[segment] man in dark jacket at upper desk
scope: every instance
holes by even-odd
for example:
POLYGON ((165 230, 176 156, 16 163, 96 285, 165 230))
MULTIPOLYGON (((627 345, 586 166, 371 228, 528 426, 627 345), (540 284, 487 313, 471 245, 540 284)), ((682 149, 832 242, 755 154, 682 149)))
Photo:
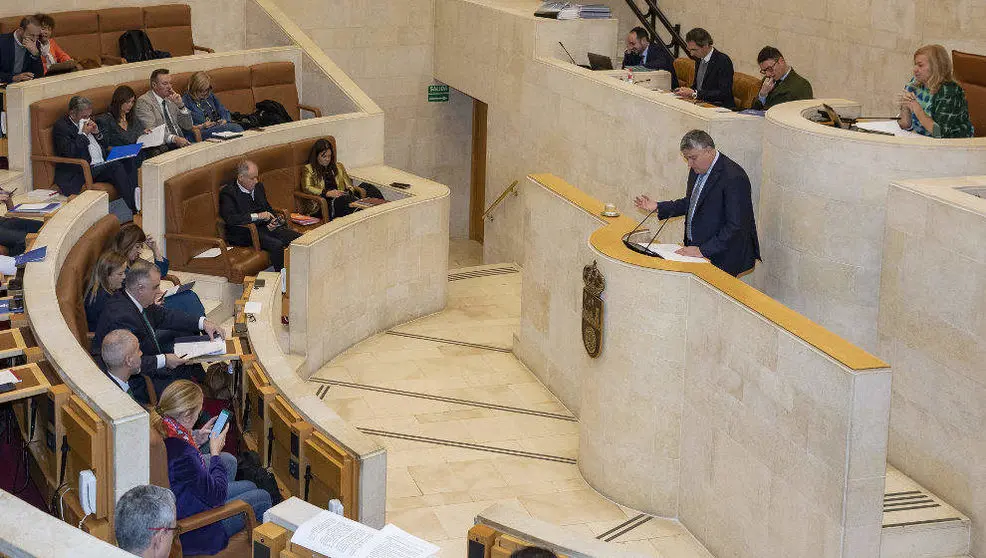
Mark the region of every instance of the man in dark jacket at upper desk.
MULTIPOLYGON (((221 335, 221 329, 214 323, 204 317, 196 317, 181 311, 169 309, 156 303, 163 293, 160 288, 161 276, 157 266, 139 258, 128 269, 123 288, 108 300, 100 316, 92 347, 96 353, 101 352, 103 341, 111 331, 122 329, 129 330, 138 340, 142 354, 139 371, 150 376, 159 395, 167 385, 176 379, 203 379, 204 372, 200 364, 186 364, 184 360, 172 352, 174 348, 158 340, 158 332, 162 330, 177 332, 179 336, 197 335, 201 331, 213 338, 221 335)), ((140 384, 131 383, 131 387, 140 388, 140 384)))
POLYGON ((626 44, 627 48, 623 59, 622 68, 637 66, 642 66, 652 70, 667 70, 671 76, 671 90, 677 89, 679 85, 674 68, 672 57, 660 46, 650 41, 647 31, 641 27, 636 27, 628 33, 626 44))
POLYGON ((751 185, 747 174, 739 165, 717 150, 709 134, 701 130, 691 130, 681 140, 680 149, 690 169, 685 197, 671 201, 655 202, 643 194, 634 200, 637 207, 646 211, 657 210, 659 220, 685 215, 684 246, 676 252, 681 255, 708 258, 713 265, 732 275, 737 276, 752 269, 760 255, 751 195, 751 185))
POLYGON ((227 242, 232 245, 241 246, 252 246, 250 233, 246 225, 255 222, 261 248, 269 254, 271 264, 276 271, 280 271, 284 262, 284 251, 290 243, 301 235, 289 228, 283 219, 279 218, 267 200, 264 187, 258 177, 259 171, 257 166, 253 161, 245 160, 237 165, 236 179, 222 188, 219 198, 219 213, 225 224, 227 242))
POLYGON ((788 64, 779 50, 771 46, 765 46, 758 55, 758 63, 761 73, 764 77, 758 96, 753 102, 751 108, 757 110, 766 110, 778 104, 791 101, 809 99, 813 99, 813 92, 810 82, 799 74, 788 64))
POLYGON ((680 97, 690 98, 728 108, 734 108, 733 83, 734 71, 732 62, 728 55, 719 51, 713 47, 713 39, 706 29, 696 28, 689 31, 685 37, 688 53, 695 61, 695 82, 691 88, 685 87, 678 88, 675 92, 680 97))
POLYGON ((33 16, 29 16, 22 19, 20 27, 11 33, 0 35, 0 83, 14 83, 42 77, 45 73, 38 44, 42 29, 41 21, 33 16))

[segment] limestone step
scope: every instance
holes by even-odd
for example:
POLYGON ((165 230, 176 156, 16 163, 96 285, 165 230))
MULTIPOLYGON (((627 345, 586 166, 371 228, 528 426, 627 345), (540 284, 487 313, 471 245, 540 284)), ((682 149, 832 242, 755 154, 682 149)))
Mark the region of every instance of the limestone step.
POLYGON ((25 191, 23 187, 23 172, 15 170, 0 170, 0 188, 9 191, 13 190, 15 188, 19 188, 19 193, 23 193, 25 191))
POLYGON ((881 558, 949 558, 964 557, 970 552, 971 521, 967 517, 888 463, 885 488, 881 558))

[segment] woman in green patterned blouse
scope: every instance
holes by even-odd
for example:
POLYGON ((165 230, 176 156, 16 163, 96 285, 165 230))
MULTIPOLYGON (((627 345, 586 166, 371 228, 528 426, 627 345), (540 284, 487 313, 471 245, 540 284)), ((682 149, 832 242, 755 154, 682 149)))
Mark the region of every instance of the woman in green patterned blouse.
POLYGON ((952 67, 948 53, 942 45, 924 45, 914 53, 913 77, 907 85, 901 98, 898 124, 902 129, 937 138, 962 138, 973 137, 973 128, 969 116, 966 98, 963 90, 952 78, 952 67))

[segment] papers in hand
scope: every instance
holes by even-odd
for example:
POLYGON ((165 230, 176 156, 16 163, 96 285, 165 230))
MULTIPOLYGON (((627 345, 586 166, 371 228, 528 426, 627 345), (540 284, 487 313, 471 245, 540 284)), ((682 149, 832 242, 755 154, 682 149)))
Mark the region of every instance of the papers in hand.
POLYGON ((291 542, 332 558, 426 558, 434 555, 439 551, 439 547, 407 533, 394 525, 389 524, 379 531, 324 509, 322 512, 300 525, 291 538, 291 542))
POLYGON ((137 139, 137 143, 142 144, 143 147, 154 147, 162 145, 165 143, 165 123, 152 129, 147 133, 142 135, 137 139))
POLYGON ((21 379, 16 376, 10 369, 0 370, 0 384, 4 384, 11 383, 15 384, 21 382, 21 379))
POLYGON ((208 335, 200 336, 184 337, 175 339, 173 352, 180 358, 185 359, 194 359, 202 356, 213 355, 221 355, 226 353, 226 343, 223 338, 218 336, 211 340, 208 335))
POLYGON ((164 299, 187 291, 192 289, 195 283, 194 281, 179 285, 175 285, 164 292, 164 299))
POLYGON ((663 259, 674 261, 694 263, 705 263, 709 262, 706 258, 686 256, 674 253, 683 247, 676 244, 650 244, 643 242, 636 242, 638 246, 648 249, 663 259))
POLYGON ((46 245, 23 253, 15 257, 15 265, 20 266, 30 262, 39 262, 44 260, 47 250, 46 245))

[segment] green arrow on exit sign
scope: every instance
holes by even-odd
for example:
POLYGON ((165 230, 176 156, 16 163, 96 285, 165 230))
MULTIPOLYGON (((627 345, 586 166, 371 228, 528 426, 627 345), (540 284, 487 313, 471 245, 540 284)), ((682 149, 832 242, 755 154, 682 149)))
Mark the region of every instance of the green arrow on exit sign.
POLYGON ((449 98, 449 85, 428 85, 428 102, 448 102, 449 98))

